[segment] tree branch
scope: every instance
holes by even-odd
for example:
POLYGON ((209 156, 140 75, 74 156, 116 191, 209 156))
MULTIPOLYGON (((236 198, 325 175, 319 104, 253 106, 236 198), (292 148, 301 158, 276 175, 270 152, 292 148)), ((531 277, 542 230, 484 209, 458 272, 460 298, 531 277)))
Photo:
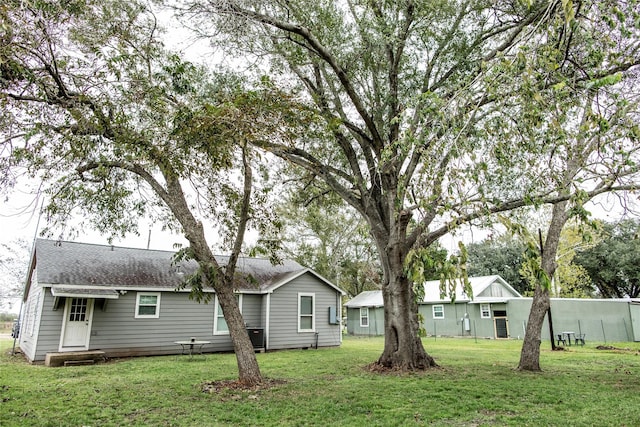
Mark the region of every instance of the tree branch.
POLYGON ((314 35, 311 30, 303 26, 284 21, 271 16, 245 9, 235 2, 225 2, 226 7, 222 7, 220 11, 223 13, 232 13, 240 15, 269 26, 275 27, 288 33, 295 34, 299 36, 308 43, 307 49, 317 55, 330 66, 340 81, 354 107, 364 122, 372 138, 372 143, 378 152, 382 151, 384 144, 376 126, 373 120, 359 96, 345 70, 331 53, 314 35))

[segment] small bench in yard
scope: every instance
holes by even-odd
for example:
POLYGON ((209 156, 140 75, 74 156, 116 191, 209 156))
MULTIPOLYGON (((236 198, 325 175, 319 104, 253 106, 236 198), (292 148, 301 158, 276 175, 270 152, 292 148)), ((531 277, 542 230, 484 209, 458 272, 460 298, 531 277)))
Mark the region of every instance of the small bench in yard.
POLYGON ((47 353, 45 357, 45 366, 55 367, 66 366, 92 364, 96 363, 96 362, 105 360, 105 352, 103 351, 94 350, 94 351, 65 352, 51 353, 47 353))

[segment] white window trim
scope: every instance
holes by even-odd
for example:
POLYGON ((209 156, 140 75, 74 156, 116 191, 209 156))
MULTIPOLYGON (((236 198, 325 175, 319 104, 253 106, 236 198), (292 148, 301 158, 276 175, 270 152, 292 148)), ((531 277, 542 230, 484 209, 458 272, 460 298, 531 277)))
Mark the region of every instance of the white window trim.
MULTIPOLYGON (((224 315, 221 308, 219 304, 218 297, 216 293, 214 300, 214 318, 213 335, 229 335, 230 333, 227 327, 227 331, 218 331, 218 325, 219 319, 224 319, 224 315), (220 312, 219 313, 218 308, 220 308, 220 312)), ((242 312, 242 294, 236 294, 238 297, 238 305, 241 314, 242 312)))
POLYGON ((480 304, 480 312, 481 318, 486 319, 490 319, 491 317, 491 313, 490 304, 480 304), (484 307, 486 307, 486 310, 484 310, 484 307), (485 315, 485 312, 489 314, 485 315))
POLYGON ((135 318, 142 319, 159 318, 160 314, 161 293, 151 292, 138 292, 136 298, 135 314, 135 318), (155 314, 151 315, 147 314, 139 314, 140 300, 141 296, 157 296, 156 305, 156 309, 155 314))
POLYGON ((444 311, 444 305, 433 305, 432 308, 432 313, 433 319, 443 319, 445 318, 444 311), (436 309, 438 306, 441 310, 437 312, 439 313, 443 314, 440 316, 436 316, 436 309))
POLYGON ((369 327, 369 308, 367 307, 361 307, 360 310, 360 327, 369 327), (366 320, 366 324, 363 323, 363 318, 367 319, 366 320), (365 313, 364 317, 363 314, 363 313, 365 313))
POLYGON ((316 332, 316 316, 315 301, 316 303, 315 293, 298 293, 298 333, 312 332, 316 332), (301 297, 312 297, 312 312, 311 316, 312 320, 312 329, 301 329, 301 323, 300 321, 302 316, 301 311, 301 297))

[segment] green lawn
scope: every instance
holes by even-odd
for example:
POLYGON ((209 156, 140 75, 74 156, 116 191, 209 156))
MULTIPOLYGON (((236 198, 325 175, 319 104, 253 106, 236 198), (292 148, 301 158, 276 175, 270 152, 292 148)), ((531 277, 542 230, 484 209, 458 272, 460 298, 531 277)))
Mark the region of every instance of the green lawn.
POLYGON ((22 358, 10 356, 11 340, 0 340, 0 426, 197 426, 238 425, 316 426, 332 425, 377 426, 437 425, 466 426, 497 425, 557 425, 640 426, 640 343, 608 343, 629 351, 596 350, 594 343, 562 352, 552 352, 543 345, 541 360, 544 373, 515 372, 521 341, 507 341, 460 339, 425 339, 425 346, 442 367, 425 373, 400 375, 370 373, 364 367, 378 357, 384 344, 382 338, 346 338, 341 348, 274 352, 258 355, 263 374, 282 383, 266 390, 204 393, 202 384, 210 381, 236 378, 235 358, 232 354, 208 355, 204 361, 170 356, 117 360, 98 365, 55 368, 27 365, 22 358))

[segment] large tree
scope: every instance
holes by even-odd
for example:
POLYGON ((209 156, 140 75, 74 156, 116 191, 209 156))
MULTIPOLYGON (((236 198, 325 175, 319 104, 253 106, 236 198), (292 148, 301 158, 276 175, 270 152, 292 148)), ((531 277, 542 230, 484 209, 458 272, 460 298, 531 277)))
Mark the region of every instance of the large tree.
POLYGON ((309 191, 300 190, 292 193, 279 207, 280 217, 283 222, 282 246, 285 254, 302 264, 310 267, 339 286, 352 297, 366 290, 379 289, 382 275, 376 252, 365 223, 360 216, 344 203, 341 199, 327 195, 321 198, 309 198, 309 191))
POLYGON ((13 305, 19 301, 24 287, 30 250, 28 241, 22 239, 15 239, 9 242, 0 244, 0 312, 13 311, 13 305))
POLYGON ((593 223, 584 205, 604 192, 636 190, 638 185, 640 130, 637 125, 640 95, 637 91, 637 69, 640 62, 640 32, 636 25, 637 5, 620 2, 582 2, 563 17, 556 17, 525 52, 524 56, 514 65, 523 69, 523 79, 517 86, 521 108, 510 109, 511 119, 517 123, 510 137, 535 147, 545 173, 539 176, 548 182, 549 193, 546 199, 551 208, 551 215, 543 236, 539 236, 539 268, 535 275, 533 299, 518 369, 540 371, 540 338, 544 318, 550 311, 551 278, 555 276, 561 233, 570 219, 587 226, 593 223))
POLYGON ((509 234, 501 234, 503 235, 491 236, 480 243, 474 243, 467 245, 468 257, 468 274, 471 276, 491 275, 498 274, 521 294, 526 294, 529 290, 529 284, 522 276, 520 272, 524 261, 524 244, 521 240, 512 238, 509 234))
POLYGON ((74 211, 82 214, 86 222, 112 237, 136 230, 140 214, 156 211, 156 217, 166 219, 166 225, 180 229, 190 244, 178 252, 177 260, 188 258, 197 261, 200 270, 186 281, 196 299, 208 301, 207 286, 214 289, 228 325, 238 364, 240 382, 251 385, 263 380, 234 295, 235 269, 249 220, 256 223, 261 211, 254 203, 265 196, 254 191, 253 165, 255 157, 248 143, 263 138, 282 138, 277 109, 263 107, 269 103, 267 92, 241 90, 238 79, 209 73, 162 49, 157 20, 143 4, 129 1, 84 1, 57 3, 33 1, 12 1, 1 5, 0 50, 0 101, 3 114, 3 170, 25 167, 29 176, 42 180, 51 199, 46 211, 54 223, 64 223, 74 211), (204 224, 213 222, 231 254, 227 265, 219 265, 212 252, 204 224))
MULTIPOLYGON (((621 45, 597 46, 600 56, 575 54, 574 44, 586 43, 583 38, 572 38, 577 30, 586 29, 596 40, 600 35, 589 28, 594 20, 608 19, 615 26, 634 10, 632 4, 618 14, 617 2, 473 1, 284 1, 195 0, 183 2, 182 13, 203 35, 228 42, 230 54, 254 55, 262 71, 268 65, 276 84, 304 100, 325 121, 324 136, 320 131, 293 144, 265 143, 262 147, 307 171, 309 176, 318 178, 363 216, 377 247, 384 274, 382 285, 385 315, 385 347, 377 363, 384 366, 420 369, 435 365, 420 341, 415 291, 404 267, 409 254, 422 251, 458 225, 529 204, 570 199, 572 193, 556 188, 571 182, 549 179, 544 162, 553 160, 553 147, 559 143, 551 137, 543 142, 524 137, 540 126, 541 91, 553 99, 573 97, 571 90, 600 85, 601 79, 627 71, 639 62, 633 33, 620 32, 621 45), (559 68, 573 75, 568 81, 540 77, 559 68), (548 62, 527 60, 536 49, 548 62), (558 39, 549 36, 550 32, 564 34, 558 39), (514 122, 512 114, 525 120, 514 122)), ((573 115, 570 104, 555 103, 559 114, 573 115)), ((411 256, 411 260, 431 263, 428 256, 411 256)))
MULTIPOLYGON (((535 283, 533 277, 535 273, 528 268, 525 256, 527 244, 519 237, 501 231, 495 231, 482 242, 467 244, 468 257, 467 266, 469 276, 498 274, 523 295, 529 295, 534 291, 530 284, 535 283)), ((563 228, 556 260, 558 266, 555 273, 552 277, 552 292, 555 297, 587 298, 592 296, 591 284, 584 268, 572 262, 578 250, 585 249, 594 245, 598 234, 592 231, 587 234, 577 224, 563 228)), ((538 229, 548 222, 549 216, 538 211, 535 219, 530 215, 520 215, 519 222, 527 225, 529 235, 536 235, 538 229)))
POLYGON ((589 284, 595 288, 599 297, 610 298, 640 298, 640 224, 638 220, 627 219, 616 223, 604 224, 600 241, 592 247, 580 250, 573 261, 585 268, 590 280, 589 284))

